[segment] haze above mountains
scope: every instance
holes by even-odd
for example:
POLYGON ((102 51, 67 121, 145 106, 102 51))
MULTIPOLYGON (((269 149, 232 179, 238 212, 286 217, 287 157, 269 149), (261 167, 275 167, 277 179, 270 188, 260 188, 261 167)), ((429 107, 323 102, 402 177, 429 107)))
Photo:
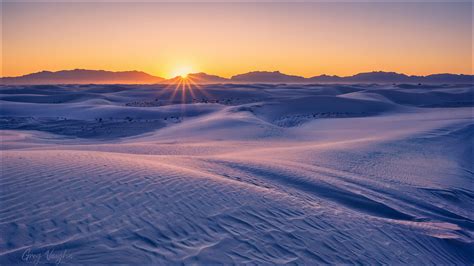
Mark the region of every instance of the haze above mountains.
MULTIPOLYGON (((306 78, 301 76, 289 75, 276 71, 271 72, 265 71, 255 71, 246 73, 235 75, 230 78, 226 78, 214 75, 203 73, 197 73, 189 74, 188 78, 194 82, 199 84, 220 83, 462 83, 473 84, 473 75, 455 74, 435 74, 424 76, 419 76, 409 75, 393 72, 376 71, 356 74, 351 76, 338 76, 322 75, 306 78)), ((118 72, 99 70, 74 69, 53 72, 49 71, 43 71, 16 77, 7 77, 1 78, 1 83, 6 85, 55 84, 142 84, 165 83, 177 83, 181 78, 180 76, 168 79, 151 75, 141 71, 122 71, 118 72)))

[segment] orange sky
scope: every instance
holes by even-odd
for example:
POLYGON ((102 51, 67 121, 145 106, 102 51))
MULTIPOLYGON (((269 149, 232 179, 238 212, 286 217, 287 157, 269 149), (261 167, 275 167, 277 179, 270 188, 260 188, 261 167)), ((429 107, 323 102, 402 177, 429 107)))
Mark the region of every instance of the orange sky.
POLYGON ((184 71, 213 73, 227 78, 235 74, 256 70, 279 71, 308 77, 321 74, 349 75, 360 72, 378 70, 402 72, 407 74, 456 73, 472 74, 472 3, 251 3, 200 3, 196 4, 176 3, 2 3, 2 76, 16 76, 43 70, 56 70, 80 68, 114 70, 139 70, 167 78, 184 71))

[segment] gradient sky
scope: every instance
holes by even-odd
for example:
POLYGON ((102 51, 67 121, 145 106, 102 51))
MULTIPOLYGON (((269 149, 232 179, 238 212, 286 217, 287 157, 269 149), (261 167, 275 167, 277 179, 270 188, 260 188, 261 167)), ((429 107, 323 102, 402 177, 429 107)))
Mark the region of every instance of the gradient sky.
POLYGON ((322 74, 349 75, 360 72, 378 70, 402 72, 407 74, 456 73, 472 74, 472 2, 458 3, 139 3, 2 3, 2 76, 16 76, 43 70, 58 70, 80 68, 114 70, 140 70, 163 77, 172 77, 183 68, 192 72, 204 72, 229 77, 235 74, 256 70, 280 71, 307 77, 322 74))

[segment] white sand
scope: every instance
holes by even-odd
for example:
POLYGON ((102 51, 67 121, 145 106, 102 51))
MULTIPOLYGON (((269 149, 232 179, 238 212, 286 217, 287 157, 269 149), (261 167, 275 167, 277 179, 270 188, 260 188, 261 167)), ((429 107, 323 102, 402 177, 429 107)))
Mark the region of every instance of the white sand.
POLYGON ((204 85, 183 97, 180 90, 172 97, 174 89, 163 85, 149 86, 93 85, 1 87, 0 94, 2 139, 0 193, 0 264, 27 263, 39 258, 40 262, 54 262, 50 253, 65 254, 61 262, 76 263, 305 263, 474 264, 474 222, 473 139, 474 133, 473 110, 474 89, 470 86, 425 86, 330 85, 204 85))

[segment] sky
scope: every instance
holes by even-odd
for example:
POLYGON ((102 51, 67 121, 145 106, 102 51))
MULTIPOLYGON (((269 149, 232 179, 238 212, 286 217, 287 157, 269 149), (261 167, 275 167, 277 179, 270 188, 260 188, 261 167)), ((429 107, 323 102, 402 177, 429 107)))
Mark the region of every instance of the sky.
POLYGON ((187 72, 207 72, 225 77, 256 70, 276 71, 308 77, 323 74, 344 76, 373 70, 392 71, 417 75, 444 73, 472 74, 473 63, 472 2, 449 3, 354 2, 256 3, 192 3, 68 2, 5 2, 1 4, 2 24, 2 61, 1 76, 16 76, 44 70, 53 71, 76 68, 113 70, 111 71, 138 70, 166 78, 187 72))

